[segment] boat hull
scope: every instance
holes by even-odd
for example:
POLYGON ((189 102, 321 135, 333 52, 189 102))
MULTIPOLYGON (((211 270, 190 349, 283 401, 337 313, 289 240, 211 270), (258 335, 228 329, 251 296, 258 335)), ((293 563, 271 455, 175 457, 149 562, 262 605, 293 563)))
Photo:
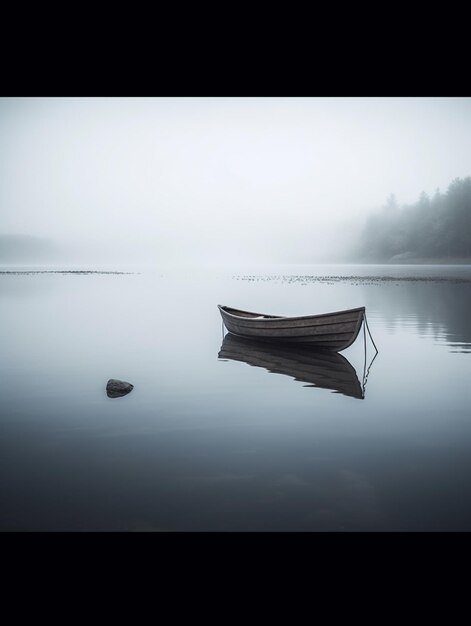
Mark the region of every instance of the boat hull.
POLYGON ((230 308, 222 305, 218 305, 224 324, 229 332, 237 336, 266 342, 308 344, 312 347, 329 350, 338 351, 344 350, 354 342, 359 332, 365 313, 365 307, 318 315, 293 317, 286 317, 272 316, 230 308))

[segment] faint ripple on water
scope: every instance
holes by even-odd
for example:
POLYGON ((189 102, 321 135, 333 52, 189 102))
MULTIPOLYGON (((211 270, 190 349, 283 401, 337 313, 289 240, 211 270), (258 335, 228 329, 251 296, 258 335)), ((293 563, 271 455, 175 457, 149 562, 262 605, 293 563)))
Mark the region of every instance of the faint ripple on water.
POLYGON ((306 285, 310 283, 323 283, 327 284, 342 283, 349 283, 353 285, 370 285, 388 283, 421 282, 429 283, 433 282, 444 283, 471 283, 471 277, 454 277, 432 276, 351 276, 333 275, 329 276, 317 275, 241 275, 231 277, 235 280, 239 280, 253 282, 277 282, 281 283, 306 285))

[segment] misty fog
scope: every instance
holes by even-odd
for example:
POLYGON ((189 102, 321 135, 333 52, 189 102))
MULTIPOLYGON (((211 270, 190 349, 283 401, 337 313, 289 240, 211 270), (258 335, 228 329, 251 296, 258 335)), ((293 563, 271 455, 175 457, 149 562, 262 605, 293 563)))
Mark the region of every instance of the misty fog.
POLYGON ((0 98, 0 460, 0 532, 234 532, 470 531, 471 514, 471 98, 0 98), (243 342, 223 322, 217 303, 258 314, 240 321, 243 342), (297 317, 310 343, 292 331, 269 334, 288 323, 276 316, 297 317), (129 392, 110 396, 109 381, 129 392), (343 343, 355 321, 355 342, 343 343), (260 334, 244 333, 253 322, 260 334))
POLYGON ((416 202, 422 191, 432 195, 437 188, 445 189, 453 179, 471 174, 471 98, 2 98, 0 106, 0 262, 141 263, 213 264, 330 262, 347 260, 353 241, 359 237, 367 217, 393 192, 401 205, 416 202))

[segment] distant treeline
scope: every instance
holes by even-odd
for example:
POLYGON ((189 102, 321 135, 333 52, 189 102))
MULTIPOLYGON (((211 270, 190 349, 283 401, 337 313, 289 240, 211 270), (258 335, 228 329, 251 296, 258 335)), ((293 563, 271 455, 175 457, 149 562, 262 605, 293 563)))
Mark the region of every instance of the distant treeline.
POLYGON ((382 210, 369 218, 361 235, 359 245, 355 255, 361 261, 396 262, 418 259, 432 260, 463 259, 471 260, 471 176, 464 179, 455 178, 443 195, 438 189, 431 199, 426 193, 422 193, 417 204, 398 206, 395 196, 391 194, 382 210))

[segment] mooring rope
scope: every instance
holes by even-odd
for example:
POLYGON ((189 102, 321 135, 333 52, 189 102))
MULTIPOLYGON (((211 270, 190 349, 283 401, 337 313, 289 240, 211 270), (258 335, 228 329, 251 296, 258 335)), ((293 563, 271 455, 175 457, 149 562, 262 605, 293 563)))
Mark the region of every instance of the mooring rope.
POLYGON ((379 352, 375 343, 372 337, 368 324, 366 316, 366 310, 364 313, 363 336, 364 334, 364 368, 363 372, 362 393, 364 398, 366 385, 371 366, 376 357, 379 352), (370 338, 376 351, 367 369, 366 368, 367 351, 366 344, 366 331, 367 329, 370 338))
POLYGON ((365 390, 366 384, 368 377, 370 369, 374 361, 378 354, 378 352, 376 352, 369 365, 364 378, 363 388, 363 392, 365 390))
POLYGON ((373 339, 368 325, 366 314, 366 309, 364 313, 364 318, 365 324, 369 334, 371 340, 375 348, 377 354, 379 352, 373 339))
POLYGON ((365 376, 366 370, 367 346, 366 348, 366 337, 365 324, 363 324, 364 347, 364 361, 363 378, 363 382, 362 386, 363 394, 364 395, 365 386, 366 382, 365 376))

